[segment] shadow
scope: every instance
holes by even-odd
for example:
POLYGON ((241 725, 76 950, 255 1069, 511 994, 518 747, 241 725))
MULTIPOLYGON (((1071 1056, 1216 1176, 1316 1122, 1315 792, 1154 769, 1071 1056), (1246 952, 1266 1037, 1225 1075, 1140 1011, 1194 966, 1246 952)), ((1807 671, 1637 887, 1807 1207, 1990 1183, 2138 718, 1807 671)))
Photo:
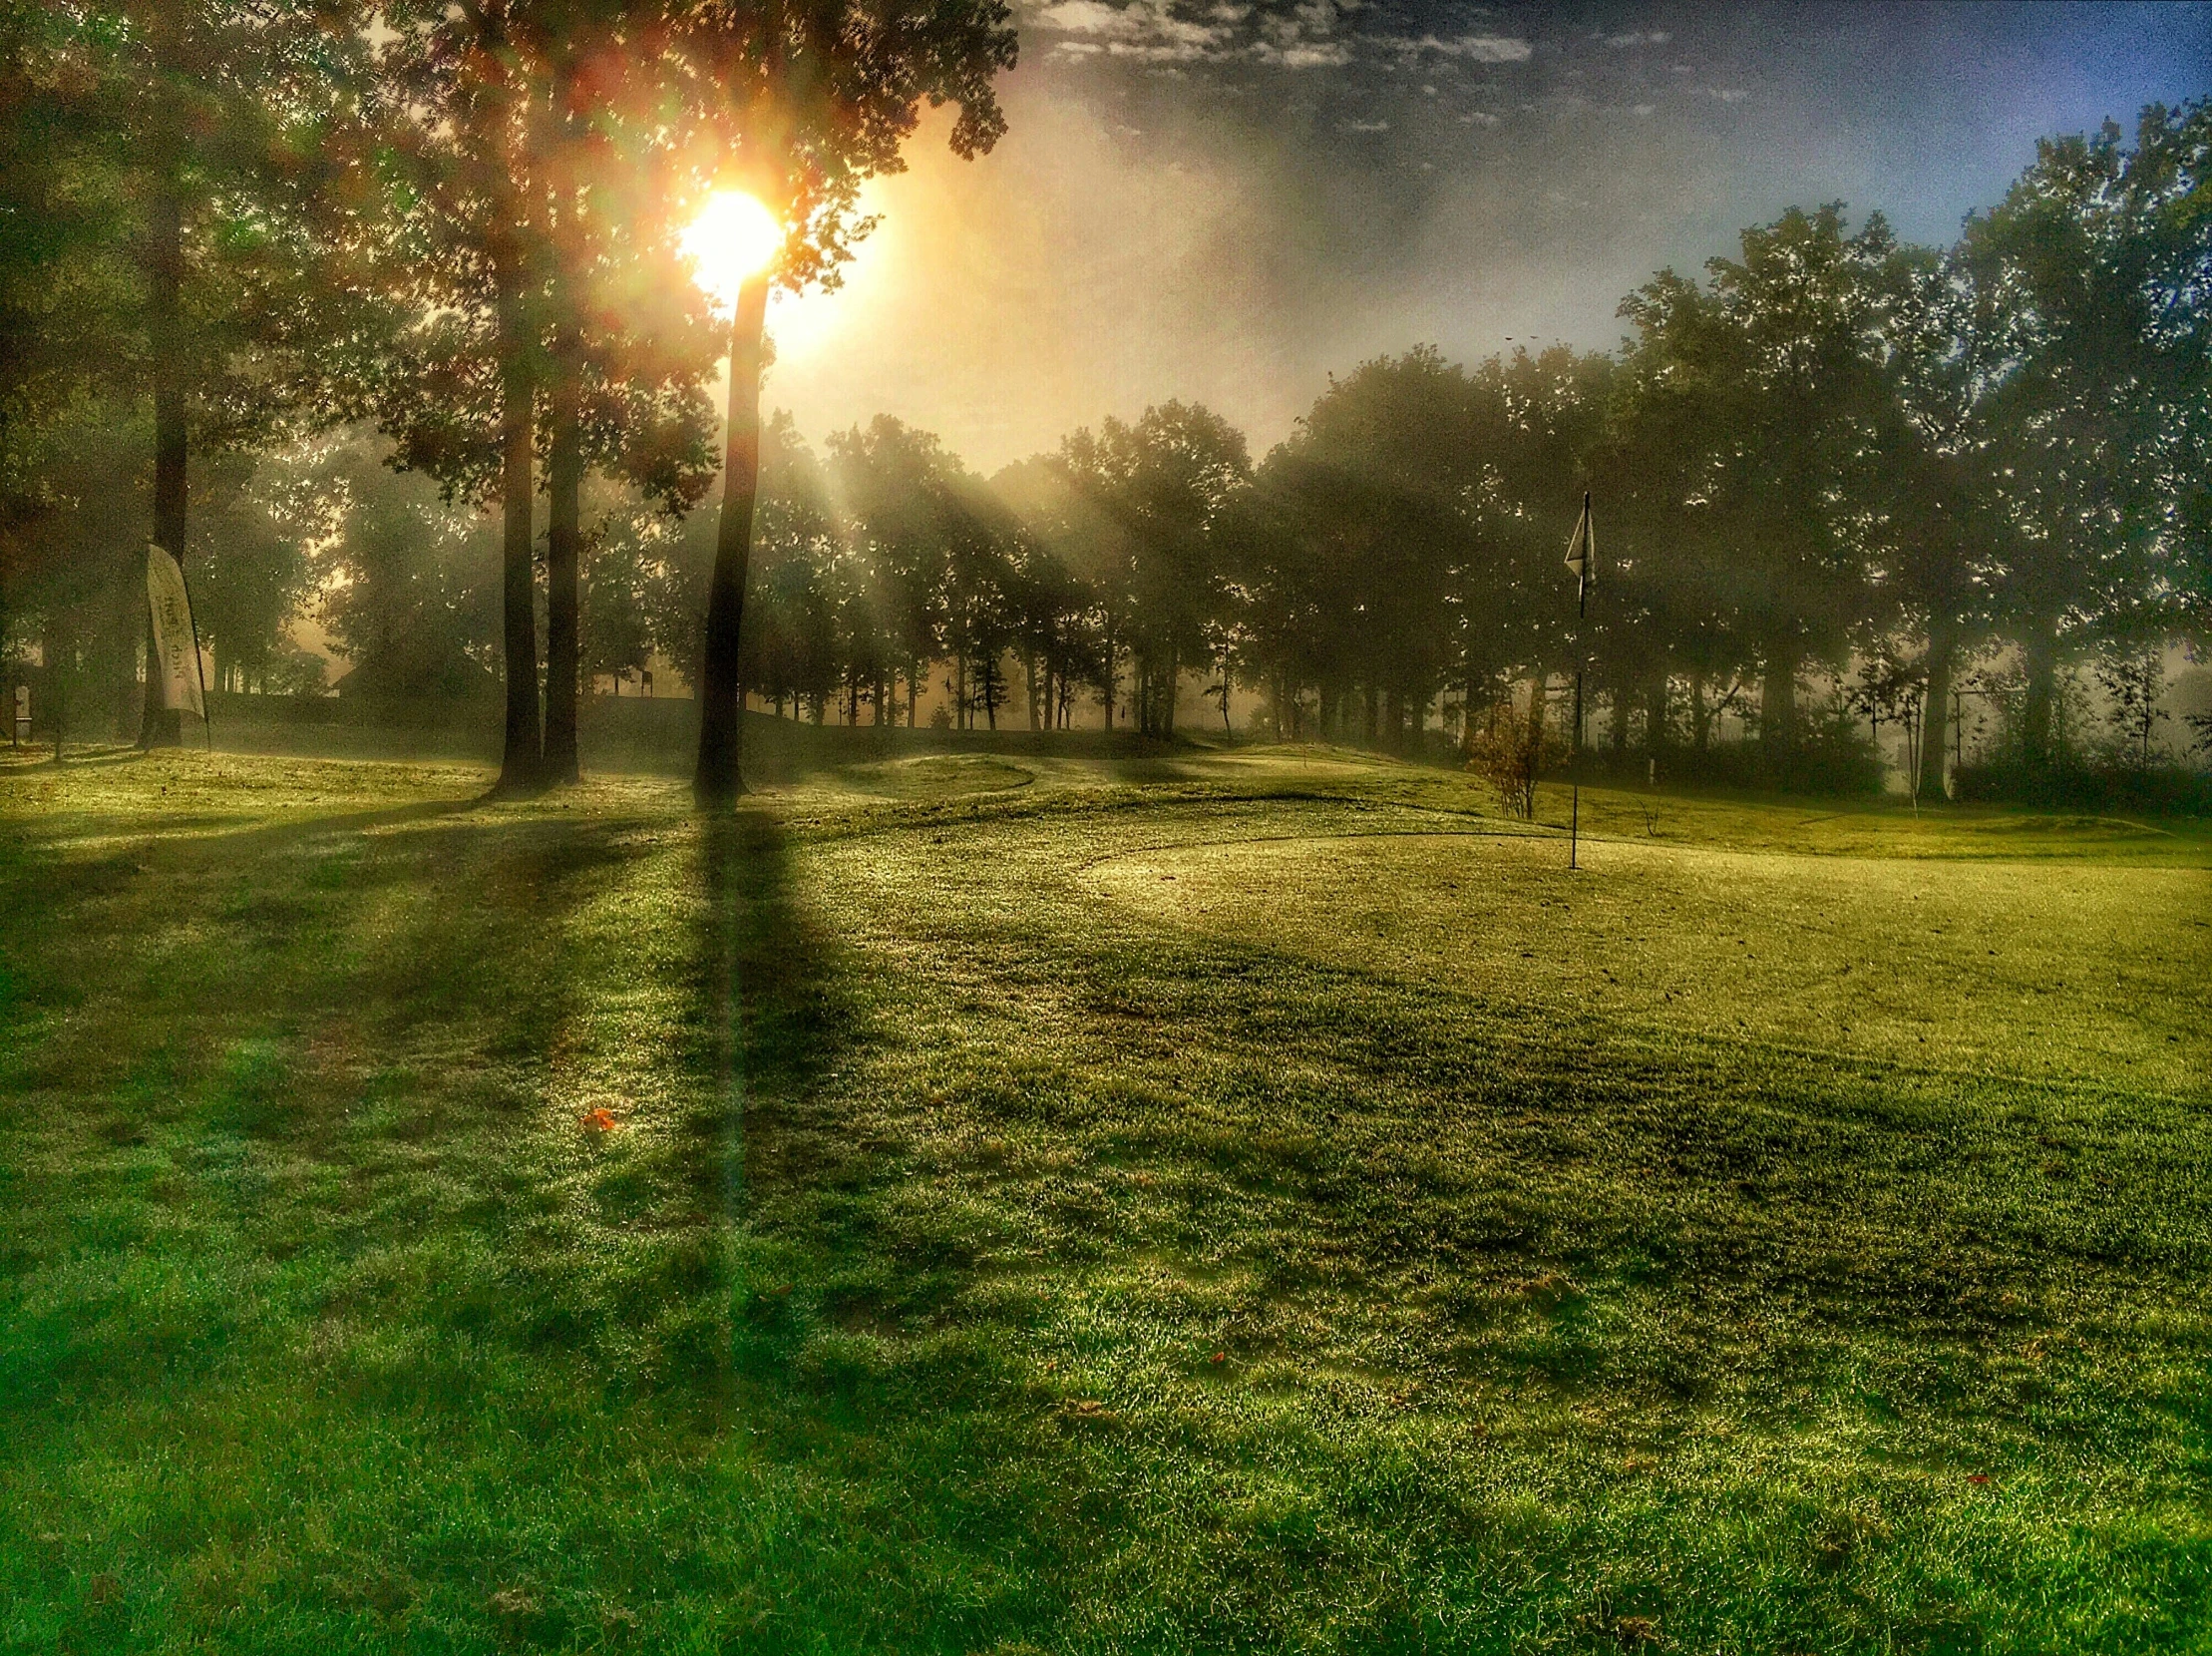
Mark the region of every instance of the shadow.
MULTIPOLYGON (((2134 1237, 2107 1219, 2086 1174, 2100 1126, 2051 1096, 2032 1125, 1868 1074, 1776 1075, 1752 1052, 1641 1049, 1572 1019, 1528 1026, 1389 978, 1157 931, 1061 895, 1026 910, 964 885, 973 848, 923 852, 858 898, 826 882, 896 848, 807 839, 755 802, 707 819, 669 809, 510 812, 452 800, 279 823, 75 865, 0 840, 1 1282, 12 1296, 0 1372, 12 1409, 0 1464, 51 1564, 38 1613, 125 1554, 136 1581, 184 1582, 158 1612, 209 1639, 281 1624, 300 1642, 742 1649, 1054 1647, 1125 1612, 1155 1648, 1286 1648, 1302 1605, 1355 1604, 1373 1580, 1477 1581, 1526 1530, 1454 1469, 1556 1463, 1559 1412, 1600 1392, 1669 1433, 1712 1404, 1764 1422, 1915 1335, 1951 1341, 1945 1376, 1884 1372, 1926 1416, 2055 1288, 2103 1291, 2133 1269, 2177 1299, 2204 1227, 2184 1139, 2150 1170, 2175 1217, 2134 1237), (2085 1164, 2063 1213, 2012 1175, 2063 1156, 2085 1164), (244 1593, 215 1573, 226 1546, 271 1560, 244 1593), (1246 1499, 1255 1463, 1297 1500, 1246 1499)), ((1387 1600, 1343 1623, 1346 1648, 1435 1648, 1434 1624, 1387 1600)), ((1616 1557, 1624 1530, 1578 1532, 1567 1506, 1555 1559, 1616 1557)), ((2111 1431, 2100 1394, 2084 1393, 2083 1422, 2111 1431)))

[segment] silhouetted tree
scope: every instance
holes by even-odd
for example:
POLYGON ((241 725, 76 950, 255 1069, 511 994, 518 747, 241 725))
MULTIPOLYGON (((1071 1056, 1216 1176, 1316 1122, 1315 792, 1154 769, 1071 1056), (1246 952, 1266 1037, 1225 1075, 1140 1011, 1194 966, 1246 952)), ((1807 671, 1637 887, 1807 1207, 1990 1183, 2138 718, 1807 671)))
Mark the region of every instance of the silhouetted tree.
POLYGON ((1015 33, 1003 0, 895 0, 867 6, 841 1, 823 5, 686 6, 668 61, 682 71, 692 132, 694 174, 744 186, 790 228, 778 267, 747 283, 737 298, 731 333, 730 392, 722 508, 700 668, 701 728, 693 790, 701 805, 723 804, 743 789, 739 752, 743 616, 756 493, 761 328, 771 279, 796 287, 834 272, 856 227, 854 205, 863 180, 901 167, 900 152, 925 103, 958 107, 949 142, 956 155, 970 158, 991 148, 1005 126, 991 83, 1015 61, 1015 33))

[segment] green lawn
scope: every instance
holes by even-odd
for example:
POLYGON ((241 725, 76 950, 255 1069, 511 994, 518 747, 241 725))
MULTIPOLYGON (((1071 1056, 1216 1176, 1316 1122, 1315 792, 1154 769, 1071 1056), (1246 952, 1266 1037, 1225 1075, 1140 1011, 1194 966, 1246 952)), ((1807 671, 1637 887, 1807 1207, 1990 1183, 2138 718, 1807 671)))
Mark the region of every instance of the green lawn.
POLYGON ((710 834, 669 781, 610 777, 533 804, 482 805, 474 767, 118 754, 0 771, 0 1650, 363 1651, 2212 1651, 2212 836, 2202 824, 1587 794, 1582 873, 1550 826, 1502 821, 1467 779, 1316 750, 1244 750, 1112 763, 969 754, 872 764, 767 793, 710 834))

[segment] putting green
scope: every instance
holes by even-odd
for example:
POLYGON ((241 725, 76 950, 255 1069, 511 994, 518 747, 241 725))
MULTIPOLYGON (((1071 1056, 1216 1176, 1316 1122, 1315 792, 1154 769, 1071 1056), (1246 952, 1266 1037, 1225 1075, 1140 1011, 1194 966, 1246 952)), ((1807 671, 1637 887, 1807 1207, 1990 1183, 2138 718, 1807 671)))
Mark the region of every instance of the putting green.
POLYGON ((1581 999, 1593 1017, 1659 1037, 1749 1038, 1857 1057, 2041 1080, 2118 1082, 2133 1088, 2203 1093, 2212 1064, 2206 986, 2212 963, 2212 874, 2200 869, 2119 867, 2095 863, 1909 860, 1704 850, 1617 841, 1586 845, 1583 871, 1570 874, 1557 839, 1461 833, 1271 839, 1174 847, 1106 858, 1084 871, 1095 887, 1162 923, 1318 962, 1439 985, 1502 1012, 1581 999))
POLYGON ((928 755, 847 767, 837 774, 843 786, 863 793, 903 800, 925 800, 1001 791, 1030 785, 1035 778, 1030 770, 988 755, 928 755))

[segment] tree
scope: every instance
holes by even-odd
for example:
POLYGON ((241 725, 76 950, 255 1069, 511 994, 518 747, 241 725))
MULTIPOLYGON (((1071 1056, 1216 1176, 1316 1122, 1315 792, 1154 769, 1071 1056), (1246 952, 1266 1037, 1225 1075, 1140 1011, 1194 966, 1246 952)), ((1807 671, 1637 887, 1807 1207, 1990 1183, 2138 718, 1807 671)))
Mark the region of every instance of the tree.
POLYGON ((1092 688, 1100 698, 1107 729, 1112 729, 1118 676, 1116 662, 1126 631, 1124 595, 1110 585, 1122 548, 1121 532, 1107 506, 1069 466, 1064 453, 1036 455, 1002 469, 990 482, 991 491, 1019 525, 1014 576, 1018 634, 1025 652, 1035 660, 1048 726, 1065 725, 1080 686, 1092 688))
POLYGON ((1903 278, 1896 243, 1878 213, 1855 235, 1846 232, 1840 204, 1808 213, 1794 208, 1772 224, 1744 230, 1741 260, 1711 259, 1709 291, 1666 271, 1626 299, 1622 310, 1636 328, 1631 382, 1670 404, 1664 420, 1676 437, 1696 435, 1677 467, 1678 509, 1709 522, 1704 546, 1727 565, 1723 579, 1733 618, 1762 667, 1760 737, 1777 760, 1797 742, 1796 683, 1807 661, 1839 662, 1854 619, 1865 613, 1868 570, 1839 505, 1861 493, 1880 458, 1871 439, 1885 402, 1879 341, 1903 278))
POLYGON ((2012 528, 1995 592, 2001 621, 2021 648, 2024 668, 2023 757, 2033 767, 2053 763, 2060 666, 2068 654, 2101 637, 2149 636, 2202 613, 2207 532, 2212 529, 2212 325, 2204 301, 2204 270, 2212 259, 2212 206, 2206 202, 2206 163, 2212 152, 2212 102, 2173 109, 2144 110, 2132 152, 2111 122, 2096 134, 2039 141, 2036 160, 1993 211, 1970 218, 1959 252, 1966 265, 2018 318, 2017 349, 1994 399, 1993 417, 2002 428, 2012 528))
POLYGON ((1869 613, 1863 650, 1873 660, 1889 662, 1892 680, 1912 680, 1920 721, 1914 794, 1938 794, 1944 775, 1953 680, 1973 636, 1988 628, 1993 589, 2015 530, 2008 505, 2003 427, 1993 416, 1996 395, 2018 350, 2019 317, 1955 252, 1939 255, 1916 250, 1907 253, 1907 279, 1884 330, 1892 395, 1877 437, 1882 462, 1860 512, 1878 605, 1869 613), (1920 640, 1917 664, 1895 661, 1888 633, 1898 625, 1920 640))
POLYGON ((1057 460, 1075 489, 1089 501, 1092 522, 1106 532, 1088 551, 1098 562, 1092 577, 1107 595, 1108 609, 1118 611, 1118 642, 1130 650, 1137 675, 1137 724, 1146 735, 1171 736, 1182 667, 1205 657, 1205 622, 1217 607, 1220 585, 1215 535, 1228 502, 1252 470, 1243 436, 1219 416, 1199 405, 1172 402, 1150 408, 1132 425, 1108 417, 1095 435, 1084 428, 1063 441, 1057 460))
POLYGON ((693 791, 703 807, 725 804, 743 788, 739 749, 743 613, 757 484, 760 342, 770 281, 796 286, 832 275, 860 224, 854 207, 864 179, 900 168, 900 148, 916 129, 922 104, 957 106, 949 143, 967 159, 989 150, 1005 127, 991 83, 1014 63, 1016 47, 1010 12, 1000 0, 888 0, 868 7, 842 0, 823 5, 738 8, 709 3, 685 9, 668 60, 683 73, 687 112, 697 113, 694 176, 747 188, 788 229, 777 266, 746 283, 733 308, 724 491, 701 658, 701 732, 693 791))
POLYGON ((701 385, 716 353, 716 333, 703 293, 686 276, 679 219, 663 193, 681 135, 667 124, 661 67, 673 22, 659 7, 572 0, 547 35, 550 114, 545 136, 548 276, 544 439, 548 457, 546 778, 555 782, 576 780, 580 634, 581 491, 587 468, 625 480, 669 515, 680 516, 702 498, 712 479, 711 413, 701 385))
POLYGON ((319 470, 334 529, 318 570, 325 593, 321 615, 332 637, 356 664, 341 685, 348 693, 395 697, 444 697, 468 700, 491 695, 496 687, 501 590, 500 551, 490 518, 447 501, 432 482, 390 468, 386 442, 358 433, 340 443, 319 470))
POLYGON ((896 672, 906 678, 908 723, 913 725, 920 688, 945 641, 954 590, 953 558, 973 484, 936 437, 880 414, 867 428, 856 427, 830 438, 831 470, 846 519, 845 531, 867 572, 869 639, 865 645, 889 675, 896 672))
MULTIPOLYGON (((785 411, 776 411, 762 427, 756 540, 763 611, 747 626, 741 667, 747 686, 773 696, 791 690, 791 638, 774 593, 813 592, 820 587, 827 564, 837 553, 840 533, 820 464, 785 411)), ((718 526, 713 515, 697 512, 679 520, 657 512, 651 519, 651 555, 641 597, 652 646, 675 663, 695 692, 699 680, 709 592, 717 555, 718 526)))
POLYGON ((315 590, 315 569, 308 547, 328 526, 320 490, 294 466, 265 463, 231 450, 211 456, 194 479, 190 546, 198 572, 191 591, 197 629, 214 662, 210 683, 222 688, 300 689, 303 673, 311 671, 319 688, 320 658, 301 660, 284 635, 287 623, 315 590))
POLYGON ((2158 646, 2123 645, 2106 647, 2094 661, 2094 674, 2107 699, 2111 723, 2121 738, 2123 753, 2129 753, 2137 770, 2148 772, 2155 726, 2171 716, 2158 705, 2164 689, 2164 654, 2158 646))
POLYGON ((56 440, 64 424, 81 422, 93 400, 138 383, 113 352, 119 321, 139 303, 136 273, 124 253, 132 214, 98 99, 86 96, 87 63, 75 16, 58 8, 9 0, 0 7, 0 220, 8 229, 0 238, 0 605, 16 603, 35 574, 32 537, 58 507, 53 475, 69 451, 56 440))
POLYGON ((582 675, 609 674, 618 696, 624 679, 647 670, 653 647, 650 593, 669 543, 682 522, 632 499, 604 503, 594 526, 580 537, 587 555, 581 565, 579 604, 579 662, 582 675))
POLYGON ((379 99, 353 138, 376 188, 354 219, 357 278, 405 321, 396 342, 357 363, 349 402, 397 439, 396 464, 426 471, 452 496, 502 504, 506 713, 501 788, 525 789, 575 775, 574 713, 579 667, 580 487, 590 466, 625 478, 673 512, 700 498, 712 476, 703 383, 713 356, 705 302, 679 261, 671 185, 681 135, 655 87, 677 18, 663 6, 602 3, 455 8, 425 1, 386 10, 377 64, 379 99), (549 455, 549 712, 541 717, 537 646, 534 508, 540 447, 549 455))
MULTIPOLYGON (((8 160, 11 253, 0 261, 0 303, 35 326, 0 353, 0 412, 7 519, 47 496, 22 462, 33 459, 40 404, 55 415, 88 399, 152 403, 150 527, 113 541, 102 559, 127 562, 114 584, 143 578, 142 550, 148 538, 187 560, 189 453, 265 442, 304 401, 306 356, 346 325, 351 311, 325 296, 307 203, 328 174, 326 139, 357 75, 358 39, 311 4, 128 0, 115 5, 6 11, 8 160)), ((159 675, 149 675, 140 733, 147 743, 179 740, 176 713, 159 706, 159 675)), ((151 627, 141 599, 137 628, 151 627)))
POLYGON ((1470 741, 1514 673, 1546 671, 1563 644, 1559 555, 1604 413, 1610 365, 1564 348, 1486 361, 1470 373, 1426 347, 1364 363, 1321 395, 1291 438, 1271 454, 1225 533, 1251 672, 1273 683, 1280 729, 1293 735, 1305 686, 1317 688, 1322 729, 1343 734, 1363 698, 1365 738, 1397 749, 1414 741, 1440 691, 1454 683, 1461 689, 1463 740, 1470 741))

